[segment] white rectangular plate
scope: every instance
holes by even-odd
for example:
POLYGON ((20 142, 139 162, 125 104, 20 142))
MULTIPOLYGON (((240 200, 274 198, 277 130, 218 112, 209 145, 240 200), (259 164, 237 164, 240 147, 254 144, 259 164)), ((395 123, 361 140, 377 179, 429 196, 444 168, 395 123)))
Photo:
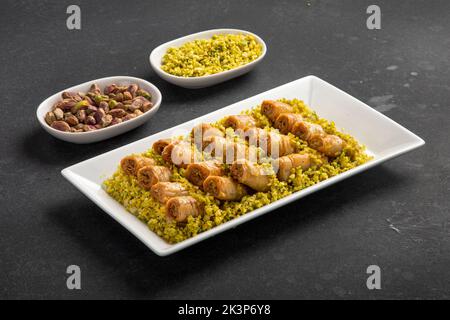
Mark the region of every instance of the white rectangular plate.
POLYGON ((158 255, 165 256, 173 253, 219 233, 294 201, 323 188, 423 145, 424 141, 420 138, 395 122, 362 102, 337 88, 314 76, 307 76, 231 105, 206 115, 95 157, 62 170, 62 175, 107 213, 127 229, 158 255), (123 206, 110 197, 102 188, 102 182, 115 172, 121 159, 128 154, 147 151, 155 140, 189 132, 193 126, 201 122, 212 122, 220 119, 227 115, 237 114, 243 110, 255 107, 265 99, 278 99, 285 98, 289 99, 298 98, 302 100, 322 117, 334 121, 337 127, 354 136, 358 141, 366 146, 369 153, 374 156, 374 159, 360 166, 321 182, 268 205, 248 213, 205 232, 176 244, 169 244, 150 230, 147 225, 125 210, 123 206))

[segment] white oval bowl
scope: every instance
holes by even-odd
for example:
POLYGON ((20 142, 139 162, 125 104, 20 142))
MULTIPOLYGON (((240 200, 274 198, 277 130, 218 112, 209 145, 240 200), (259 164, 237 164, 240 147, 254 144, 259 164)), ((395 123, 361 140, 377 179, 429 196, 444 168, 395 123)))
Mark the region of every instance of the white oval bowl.
POLYGON ((226 81, 244 74, 253 69, 264 57, 267 51, 267 47, 264 41, 257 35, 247 31, 236 29, 213 29, 189 35, 170 41, 159 46, 152 51, 149 57, 150 64, 154 71, 163 79, 173 84, 186 88, 202 88, 207 87, 226 81), (262 54, 255 60, 242 66, 215 74, 197 77, 182 77, 169 74, 161 69, 161 65, 162 59, 166 52, 171 47, 178 47, 187 42, 200 39, 209 39, 216 34, 241 34, 252 35, 262 46, 262 54))
POLYGON ((36 112, 37 117, 40 124, 48 133, 57 138, 66 141, 79 144, 84 144, 96 142, 116 136, 133 129, 141 125, 150 119, 159 109, 162 99, 161 93, 157 87, 145 80, 139 78, 124 76, 114 76, 89 81, 63 90, 49 97, 40 104, 36 112), (45 121, 45 116, 47 112, 51 111, 54 104, 58 101, 62 99, 61 95, 64 91, 75 92, 87 92, 93 83, 96 83, 102 90, 107 86, 114 83, 118 85, 123 85, 136 84, 141 88, 145 90, 151 94, 153 106, 150 110, 135 118, 127 121, 104 128, 93 131, 76 133, 59 131, 48 125, 45 121))

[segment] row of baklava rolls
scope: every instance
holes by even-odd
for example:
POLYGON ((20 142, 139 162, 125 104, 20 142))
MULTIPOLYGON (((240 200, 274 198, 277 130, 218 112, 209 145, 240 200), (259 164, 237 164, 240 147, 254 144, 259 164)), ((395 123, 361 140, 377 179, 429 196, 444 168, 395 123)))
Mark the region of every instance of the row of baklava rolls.
MULTIPOLYGON (((185 176, 192 183, 219 200, 226 201, 238 201, 253 190, 265 192, 269 190, 273 172, 269 167, 258 163, 262 156, 258 154, 257 146, 264 151, 265 155, 274 158, 271 162, 279 181, 287 181, 293 168, 301 167, 304 171, 312 165, 312 160, 309 155, 296 153, 294 143, 287 133, 291 133, 306 141, 313 148, 329 157, 337 156, 342 150, 343 142, 339 137, 326 134, 322 127, 316 124, 305 122, 300 114, 295 114, 291 106, 281 102, 265 100, 262 105, 262 112, 282 134, 257 127, 254 117, 247 115, 230 115, 224 122, 224 126, 233 128, 237 132, 241 132, 246 143, 233 141, 234 139, 226 138, 224 132, 208 124, 203 123, 195 127, 191 133, 194 143, 182 140, 162 139, 155 142, 152 147, 155 153, 161 155, 165 163, 186 169, 185 176), (223 163, 231 163, 230 172, 232 177, 226 176, 223 167, 223 163), (213 160, 202 161, 200 150, 210 154, 213 160)), ((129 156, 121 160, 121 167, 125 173, 136 177, 140 186, 149 191, 155 199, 165 205, 167 218, 180 222, 185 222, 188 216, 196 216, 202 213, 202 204, 190 196, 181 183, 171 181, 172 171, 168 167, 157 165, 153 159, 140 156, 129 156)))
POLYGON ((274 127, 284 134, 292 133, 294 135, 307 142, 310 147, 322 153, 328 157, 337 157, 342 151, 344 146, 344 142, 339 136, 327 134, 321 126, 304 120, 300 114, 294 113, 293 107, 283 102, 268 100, 262 102, 261 111, 271 122, 274 127))
MULTIPOLYGON (((172 172, 168 167, 157 165, 154 159, 142 156, 134 155, 125 157, 121 161, 121 167, 123 172, 128 175, 133 176, 137 179, 139 186, 146 190, 149 190, 153 198, 162 204, 166 206, 166 214, 167 218, 179 222, 183 222, 187 220, 188 216, 197 216, 203 211, 201 204, 189 195, 188 191, 181 183, 172 181, 172 172)), ((153 148, 158 148, 154 144, 153 148)))

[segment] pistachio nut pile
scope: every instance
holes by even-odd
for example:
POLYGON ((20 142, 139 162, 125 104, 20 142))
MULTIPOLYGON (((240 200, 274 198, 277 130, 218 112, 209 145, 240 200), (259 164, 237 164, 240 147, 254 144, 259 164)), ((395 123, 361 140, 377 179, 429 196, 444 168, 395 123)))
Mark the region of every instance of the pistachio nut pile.
POLYGON ((136 84, 132 84, 124 86, 112 84, 104 88, 103 93, 97 84, 93 83, 87 93, 63 92, 61 100, 54 104, 52 110, 45 115, 45 122, 53 128, 61 131, 74 133, 91 131, 100 129, 120 123, 137 117, 150 110, 153 106, 151 99, 151 95, 136 84))

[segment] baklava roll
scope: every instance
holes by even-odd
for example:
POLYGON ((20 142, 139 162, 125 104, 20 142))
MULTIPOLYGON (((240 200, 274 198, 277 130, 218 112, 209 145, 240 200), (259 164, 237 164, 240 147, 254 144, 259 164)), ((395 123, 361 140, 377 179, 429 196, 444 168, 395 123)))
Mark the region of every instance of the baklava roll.
POLYGON ((274 126, 276 128, 283 134, 287 134, 291 132, 293 127, 295 123, 302 121, 303 121, 303 117, 299 114, 293 113, 281 113, 276 119, 274 126))
POLYGON ((194 198, 190 196, 180 196, 178 197, 174 197, 168 200, 166 204, 166 217, 170 220, 174 220, 177 222, 185 222, 189 216, 195 217, 201 214, 203 209, 201 204, 194 198))
POLYGON ((256 125, 256 121, 252 116, 246 115, 233 115, 228 117, 227 117, 224 123, 224 126, 233 128, 233 130, 244 130, 248 128, 255 127, 256 125))
POLYGON ((184 188, 182 184, 177 182, 158 182, 151 187, 151 194, 155 199, 161 203, 165 204, 170 198, 182 196, 188 196, 188 191, 184 188))
POLYGON ((288 135, 279 134, 276 132, 270 132, 260 128, 251 128, 245 132, 245 136, 248 141, 249 145, 261 148, 267 156, 278 157, 294 153, 295 151, 295 146, 293 141, 288 135))
POLYGON ((249 149, 248 156, 246 159, 252 162, 259 162, 263 158, 267 156, 268 142, 268 132, 264 129, 254 127, 249 129, 244 132, 244 137, 246 141, 247 141, 249 145, 249 149), (261 153, 258 148, 259 148, 265 153, 261 153))
POLYGON ((207 123, 201 123, 193 128, 191 132, 191 136, 195 145, 197 146, 199 150, 203 150, 207 144, 210 138, 216 136, 220 137, 224 137, 225 134, 219 129, 214 127, 211 125, 207 123))
POLYGON ((325 131, 323 129, 320 125, 303 121, 299 121, 294 124, 294 125, 291 132, 296 136, 305 141, 309 141, 312 137, 317 136, 321 136, 326 135, 325 131))
POLYGON ((215 176, 210 176, 203 182, 203 189, 217 199, 227 201, 238 201, 247 194, 246 188, 241 184, 235 181, 231 177, 215 176))
POLYGON ((155 142, 154 141, 152 148, 155 153, 159 155, 161 155, 165 147, 172 143, 172 140, 170 139, 161 139, 155 142))
POLYGON ((260 146, 260 137, 267 135, 268 131, 267 131, 264 129, 256 127, 255 127, 245 130, 244 135, 245 139, 249 142, 249 144, 256 146, 260 146))
POLYGON ((250 162, 244 159, 242 159, 234 162, 230 168, 231 176, 239 182, 259 192, 265 192, 271 189, 269 185, 271 181, 271 171, 255 163, 250 162))
POLYGON ((339 155, 342 151, 344 146, 344 141, 339 137, 335 135, 331 135, 316 135, 311 138, 308 142, 310 147, 320 152, 329 157, 335 157, 339 155))
POLYGON ((186 170, 185 174, 187 179, 192 183, 202 188, 204 180, 210 175, 217 176, 223 176, 223 170, 221 165, 219 161, 213 160, 189 164, 186 170))
POLYGON ((145 166, 139 170, 137 175, 138 183, 141 187, 149 191, 153 185, 159 182, 166 182, 170 181, 171 175, 171 171, 169 168, 162 166, 145 166))
POLYGON ((162 156, 163 160, 169 163, 182 168, 186 168, 190 163, 194 163, 196 159, 195 158, 195 152, 191 144, 185 141, 175 141, 167 146, 163 149, 162 156))
POLYGON ((131 156, 127 156, 121 160, 120 164, 123 171, 128 175, 130 175, 137 176, 138 170, 143 167, 152 165, 156 164, 155 160, 154 159, 142 156, 130 155, 131 156))
POLYGON ((249 152, 248 148, 245 144, 234 142, 233 140, 220 137, 211 137, 208 141, 209 144, 206 147, 204 151, 208 153, 213 157, 219 160, 223 163, 231 163, 238 159, 246 158, 249 152))
POLYGON ((267 146, 267 150, 265 150, 268 155, 275 158, 291 154, 295 152, 295 148, 294 144, 292 140, 289 136, 278 134, 271 131, 268 135, 267 146))
POLYGON ((309 154, 293 154, 281 157, 275 160, 273 166, 276 172, 277 172, 277 176, 280 181, 287 181, 291 173, 291 169, 295 168, 300 167, 304 170, 308 169, 311 165, 311 160, 309 154))
POLYGON ((264 100, 261 107, 261 111, 271 122, 275 122, 278 116, 282 113, 293 113, 293 109, 292 106, 282 102, 270 100, 264 100))

